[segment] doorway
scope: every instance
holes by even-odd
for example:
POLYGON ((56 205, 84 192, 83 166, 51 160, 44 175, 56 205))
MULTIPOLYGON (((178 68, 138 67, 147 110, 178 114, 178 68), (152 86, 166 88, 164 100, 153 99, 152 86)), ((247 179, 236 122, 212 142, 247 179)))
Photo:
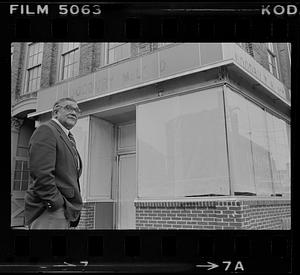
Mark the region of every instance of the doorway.
POLYGON ((136 157, 135 153, 130 154, 120 155, 118 158, 119 166, 118 164, 119 170, 119 184, 118 207, 118 229, 136 229, 135 222, 136 219, 135 214, 135 210, 134 201, 136 198, 136 157))
POLYGON ((34 121, 25 118, 20 128, 16 131, 12 131, 11 136, 12 145, 11 156, 12 165, 11 166, 12 170, 11 185, 11 228, 24 228, 24 196, 29 184, 32 180, 30 176, 29 164, 28 145, 29 140, 35 128, 34 125, 34 121))
POLYGON ((135 210, 134 201, 137 196, 136 164, 136 127, 135 122, 125 123, 127 124, 118 125, 117 130, 118 134, 117 149, 118 171, 117 206, 117 229, 136 229, 135 221, 136 219, 135 214, 135 210))

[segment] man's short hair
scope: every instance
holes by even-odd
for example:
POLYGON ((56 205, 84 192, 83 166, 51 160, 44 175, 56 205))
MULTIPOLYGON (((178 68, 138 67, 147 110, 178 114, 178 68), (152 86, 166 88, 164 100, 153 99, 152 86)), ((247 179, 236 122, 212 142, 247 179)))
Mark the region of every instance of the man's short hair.
POLYGON ((54 103, 52 110, 52 115, 53 117, 55 112, 60 106, 60 104, 66 101, 72 101, 76 103, 78 102, 75 99, 67 97, 63 97, 65 98, 61 98, 54 103))

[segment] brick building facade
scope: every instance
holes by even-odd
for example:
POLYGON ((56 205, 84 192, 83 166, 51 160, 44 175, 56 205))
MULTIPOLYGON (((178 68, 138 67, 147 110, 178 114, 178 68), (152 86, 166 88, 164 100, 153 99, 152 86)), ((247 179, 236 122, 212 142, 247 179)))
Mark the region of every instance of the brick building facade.
POLYGON ((30 179, 29 174, 27 144, 35 127, 49 119, 52 105, 58 98, 69 96, 77 100, 82 113, 75 130, 76 140, 85 165, 81 179, 81 187, 84 203, 79 229, 101 229, 105 228, 126 229, 290 229, 290 100, 291 74, 290 45, 286 43, 12 43, 12 69, 11 82, 12 108, 12 169, 11 173, 12 207, 12 227, 23 226, 23 196, 30 179))

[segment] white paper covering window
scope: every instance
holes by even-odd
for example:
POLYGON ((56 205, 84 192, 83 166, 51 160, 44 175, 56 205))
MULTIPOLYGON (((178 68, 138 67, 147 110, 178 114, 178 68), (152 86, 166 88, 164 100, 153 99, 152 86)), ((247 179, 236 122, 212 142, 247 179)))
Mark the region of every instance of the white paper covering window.
POLYGON ((269 136, 270 144, 270 150, 271 164, 274 184, 275 194, 290 194, 290 157, 289 134, 289 126, 282 120, 268 113, 267 114, 267 120, 269 136))
POLYGON ((173 197, 211 195, 229 195, 229 179, 226 146, 224 113, 222 87, 209 90, 178 96, 141 105, 137 107, 137 128, 138 162, 138 197, 173 197))
POLYGON ((228 143, 230 155, 230 166, 232 187, 234 194, 256 194, 254 175, 252 148, 250 136, 250 132, 251 132, 246 99, 233 92, 226 88, 226 111, 228 135, 228 143))
POLYGON ((267 135, 266 116, 265 111, 251 102, 247 100, 248 111, 250 122, 250 128, 251 130, 250 135, 252 146, 253 157, 254 171, 254 175, 257 195, 268 195, 273 194, 272 186, 271 169, 269 153, 269 147, 267 135))
POLYGON ((289 138, 289 126, 282 120, 267 112, 242 96, 226 88, 226 112, 228 135, 228 141, 230 161, 231 181, 232 187, 234 194, 245 194, 249 193, 257 195, 268 196, 278 194, 289 193, 290 185, 290 161, 289 138))

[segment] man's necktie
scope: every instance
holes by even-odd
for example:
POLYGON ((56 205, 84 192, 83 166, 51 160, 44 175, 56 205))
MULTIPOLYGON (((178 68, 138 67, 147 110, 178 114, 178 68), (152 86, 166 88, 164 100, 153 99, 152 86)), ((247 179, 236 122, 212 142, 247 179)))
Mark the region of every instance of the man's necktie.
POLYGON ((76 149, 76 143, 73 135, 69 130, 69 132, 68 136, 74 148, 76 149))
POLYGON ((69 130, 69 132, 68 136, 71 143, 73 147, 75 152, 76 152, 77 167, 78 171, 80 169, 79 165, 80 167, 79 162, 79 158, 78 153, 76 147, 76 143, 73 135, 69 130))

